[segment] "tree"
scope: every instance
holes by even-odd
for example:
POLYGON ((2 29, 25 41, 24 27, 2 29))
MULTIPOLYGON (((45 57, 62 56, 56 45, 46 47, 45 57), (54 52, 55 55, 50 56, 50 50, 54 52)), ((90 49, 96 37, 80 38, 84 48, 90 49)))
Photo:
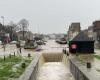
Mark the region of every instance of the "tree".
POLYGON ((5 26, 0 23, 0 32, 5 32, 5 26))
POLYGON ((23 41, 24 39, 24 32, 27 31, 28 29, 29 24, 28 20, 24 19, 23 19, 21 20, 20 20, 18 24, 20 28, 20 32, 21 30, 23 33, 23 41))
POLYGON ((6 33, 9 33, 10 35, 11 42, 13 40, 17 40, 16 29, 17 25, 12 21, 6 26, 6 33))

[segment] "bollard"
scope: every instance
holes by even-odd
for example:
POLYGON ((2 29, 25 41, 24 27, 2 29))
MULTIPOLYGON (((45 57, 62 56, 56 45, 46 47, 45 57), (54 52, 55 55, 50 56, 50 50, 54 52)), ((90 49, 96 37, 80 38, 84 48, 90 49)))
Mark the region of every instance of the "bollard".
POLYGON ((4 55, 4 62, 6 58, 4 55))
POLYGON ((28 57, 31 57, 31 55, 32 54, 28 53, 28 57))
POLYGON ((89 62, 87 62, 87 68, 91 68, 91 63, 89 62))
POLYGON ((11 54, 9 54, 9 58, 11 58, 11 54))
POLYGON ((15 57, 15 53, 14 51, 14 55, 15 57))
POLYGON ((69 56, 69 53, 67 51, 67 56, 69 56))
POLYGON ((26 66, 25 62, 23 62, 21 66, 23 68, 27 67, 26 66))

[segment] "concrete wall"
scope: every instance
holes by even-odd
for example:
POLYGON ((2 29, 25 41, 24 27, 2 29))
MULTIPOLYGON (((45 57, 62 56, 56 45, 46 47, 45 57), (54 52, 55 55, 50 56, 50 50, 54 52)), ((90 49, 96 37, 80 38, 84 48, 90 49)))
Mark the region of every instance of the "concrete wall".
POLYGON ((63 54, 61 53, 44 53, 41 55, 43 55, 45 62, 61 62, 63 57, 63 54))
POLYGON ((86 65, 84 65, 81 63, 75 58, 71 58, 70 60, 69 58, 70 66, 70 71, 74 77, 75 79, 76 80, 100 80, 100 76, 98 74, 97 76, 98 72, 93 69, 95 68, 87 68, 86 65))
POLYGON ((38 71, 38 63, 41 55, 39 54, 35 54, 37 55, 33 55, 35 56, 34 59, 26 69, 23 74, 22 74, 18 80, 36 80, 36 76, 38 71))

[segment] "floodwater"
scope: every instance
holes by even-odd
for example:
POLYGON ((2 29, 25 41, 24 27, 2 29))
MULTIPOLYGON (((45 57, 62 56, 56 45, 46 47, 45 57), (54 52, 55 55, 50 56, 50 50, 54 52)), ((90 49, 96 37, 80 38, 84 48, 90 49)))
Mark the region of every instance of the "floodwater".
POLYGON ((72 75, 67 67, 61 62, 46 62, 48 63, 44 63, 44 64, 40 69, 39 73, 38 74, 37 80, 74 80, 72 76, 72 75))
POLYGON ((66 45, 61 45, 55 42, 55 40, 47 40, 49 41, 45 44, 47 45, 42 46, 43 52, 49 52, 47 53, 54 52, 58 52, 58 53, 63 51, 61 50, 69 45, 64 44, 66 45))

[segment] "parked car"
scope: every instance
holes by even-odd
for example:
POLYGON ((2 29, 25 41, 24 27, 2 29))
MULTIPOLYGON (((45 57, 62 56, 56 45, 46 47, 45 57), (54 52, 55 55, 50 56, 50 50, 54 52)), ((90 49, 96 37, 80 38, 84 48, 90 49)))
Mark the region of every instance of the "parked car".
POLYGON ((67 40, 63 38, 59 39, 57 39, 56 42, 60 44, 67 44, 67 40))
POLYGON ((17 41, 11 41, 10 44, 17 44, 17 41))
POLYGON ((0 41, 0 44, 2 44, 2 41, 0 41))
POLYGON ((45 45, 47 43, 43 42, 45 41, 39 40, 35 42, 39 45, 45 45))
POLYGON ((36 49, 38 47, 37 43, 33 40, 30 40, 26 41, 26 42, 24 46, 24 49, 36 49))

